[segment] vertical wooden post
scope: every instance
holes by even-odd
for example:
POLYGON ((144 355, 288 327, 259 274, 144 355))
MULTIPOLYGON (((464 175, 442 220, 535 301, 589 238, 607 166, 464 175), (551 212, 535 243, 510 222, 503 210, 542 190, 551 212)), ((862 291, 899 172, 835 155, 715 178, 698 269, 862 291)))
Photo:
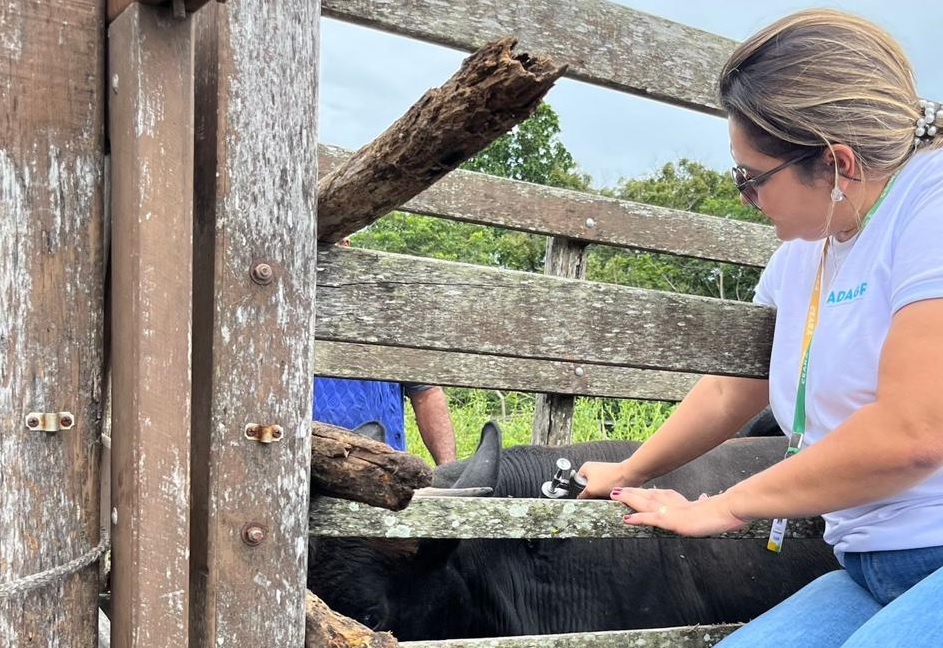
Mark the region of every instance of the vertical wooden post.
MULTIPOLYGON (((8 1, 0 3, 0 330, 0 588, 86 555, 99 544, 99 469, 103 350, 103 94, 102 68, 104 39, 101 2, 92 0, 57 3, 8 1), (52 416, 48 423, 70 429, 46 432, 27 428, 29 412, 50 413, 69 412, 72 418, 52 416)), ((38 588, 0 598, 0 643, 4 646, 92 646, 97 632, 98 564, 92 564, 38 588)))
MULTIPOLYGON (((535 412, 532 433, 532 443, 536 445, 564 445, 571 442, 574 399, 573 395, 557 394, 538 394, 535 403, 535 412)), ((563 237, 552 237, 548 239, 545 267, 545 274, 580 279, 585 278, 587 244, 563 237)))
POLYGON ((299 646, 303 644, 309 478, 315 261, 317 67, 319 2, 245 1, 205 5, 196 16, 196 105, 197 109, 195 249, 193 488, 191 646, 299 646), (247 424, 280 425, 282 436, 268 445, 247 437, 247 424))
POLYGON ((193 60, 191 19, 174 18, 170 9, 132 3, 109 27, 109 121, 111 145, 113 418, 112 425, 112 500, 113 512, 112 635, 114 648, 185 646, 188 640, 190 444, 190 341, 191 331, 193 172, 193 60))

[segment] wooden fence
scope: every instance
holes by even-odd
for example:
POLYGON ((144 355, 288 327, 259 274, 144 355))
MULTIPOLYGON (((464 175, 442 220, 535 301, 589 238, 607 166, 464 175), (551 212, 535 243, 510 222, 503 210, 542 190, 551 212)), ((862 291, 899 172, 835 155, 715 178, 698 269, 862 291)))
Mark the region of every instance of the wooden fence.
MULTIPOLYGON (((0 503, 0 584, 20 585, 25 578, 59 568, 104 544, 99 525, 99 467, 106 367, 112 366, 113 400, 111 502, 106 512, 112 539, 112 646, 302 645, 308 504, 315 263, 317 80, 320 8, 318 2, 206 1, 71 0, 67 2, 12 1, 0 5, 0 68, 3 123, 0 144, 0 248, 6 263, 0 277, 0 503), (284 433, 271 447, 246 439, 245 428, 252 423, 277 423, 284 433), (72 426, 49 424, 50 432, 29 429, 30 412, 73 414, 72 426), (115 220, 111 249, 110 311, 105 312, 106 204, 115 220), (112 173, 107 195, 104 168, 110 146, 112 173)), ((0 642, 5 646, 94 646, 97 628, 98 566, 93 563, 29 591, 0 599, 0 642)))
MULTIPOLYGON (((231 0, 223 5, 202 0, 72 0, 64 2, 11 1, 0 6, 0 114, 0 254, 6 261, 0 281, 0 589, 43 573, 49 582, 20 594, 0 590, 0 635, 8 646, 93 646, 100 575, 94 561, 111 538, 112 646, 303 645, 312 374, 546 392, 540 442, 563 442, 573 394, 677 400, 700 372, 761 376, 766 373, 773 318, 768 310, 748 304, 585 282, 575 270, 589 242, 761 266, 777 243, 766 227, 457 171, 405 205, 408 211, 544 234, 553 240, 548 266, 561 276, 542 276, 316 244, 316 178, 349 153, 317 143, 319 14, 465 50, 513 33, 524 50, 552 55, 579 80, 718 115, 712 82, 733 42, 604 1, 393 0, 231 0), (262 445, 245 434, 252 424, 277 424, 283 432, 279 442, 262 445), (109 368, 113 386, 110 458, 102 434, 109 368), (99 525, 101 460, 112 469, 110 500, 99 525), (64 569, 76 557, 85 565, 64 569)), ((709 645, 702 633, 688 629, 684 645, 709 645)))
MULTIPOLYGON (((770 227, 668 209, 456 170, 402 207, 409 212, 548 235, 547 276, 332 246, 319 250, 315 373, 354 378, 375 378, 544 393, 535 423, 534 442, 557 444, 568 441, 573 395, 679 400, 701 373, 766 376, 772 331, 772 312, 752 304, 600 284, 581 280, 587 244, 598 244, 659 252, 751 266, 763 266, 778 243, 770 227)), ((470 51, 507 33, 517 36, 524 51, 552 54, 576 79, 719 115, 714 96, 716 74, 734 42, 603 1, 565 3, 554 0, 402 3, 324 0, 323 15, 470 51)), ((399 514, 322 497, 312 505, 312 533, 320 535, 399 537, 615 537, 648 531, 627 530, 609 503, 574 503, 542 500, 417 500, 399 514)), ((550 646, 571 648, 634 645, 707 647, 731 631, 728 626, 568 635, 407 643, 411 646, 495 647, 550 646)), ((319 156, 321 174, 327 173, 352 153, 322 144, 319 156)), ((801 537, 821 533, 820 521, 795 520, 788 533, 801 537)), ((769 527, 757 522, 744 532, 747 537, 767 537, 769 527)))

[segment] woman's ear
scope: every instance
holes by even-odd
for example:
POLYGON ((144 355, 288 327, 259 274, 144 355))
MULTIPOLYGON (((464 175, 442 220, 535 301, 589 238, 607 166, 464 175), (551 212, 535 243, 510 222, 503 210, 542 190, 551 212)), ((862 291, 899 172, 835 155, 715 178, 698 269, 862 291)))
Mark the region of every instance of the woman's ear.
POLYGON ((826 164, 834 169, 840 177, 852 180, 858 180, 858 173, 857 160, 854 152, 849 146, 842 144, 833 144, 830 149, 826 149, 825 158, 826 164))

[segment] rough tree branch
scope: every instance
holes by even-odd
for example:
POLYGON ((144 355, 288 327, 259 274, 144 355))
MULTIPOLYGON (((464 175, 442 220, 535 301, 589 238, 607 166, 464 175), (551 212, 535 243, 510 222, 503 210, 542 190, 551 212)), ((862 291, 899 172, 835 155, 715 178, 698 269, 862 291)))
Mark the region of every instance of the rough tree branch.
POLYGON ((549 57, 533 57, 526 53, 511 55, 517 39, 509 36, 484 46, 465 60, 457 73, 441 87, 430 90, 399 119, 373 141, 362 148, 338 168, 321 179, 318 184, 318 237, 320 241, 335 243, 411 199, 531 115, 552 85, 566 71, 566 66, 556 66, 549 57))

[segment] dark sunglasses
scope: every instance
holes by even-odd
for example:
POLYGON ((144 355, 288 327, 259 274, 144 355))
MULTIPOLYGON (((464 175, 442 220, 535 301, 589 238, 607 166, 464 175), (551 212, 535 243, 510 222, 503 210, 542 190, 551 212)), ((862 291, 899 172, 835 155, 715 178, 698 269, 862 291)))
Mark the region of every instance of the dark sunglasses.
POLYGON ((731 169, 731 176, 738 190, 745 199, 754 207, 759 210, 758 201, 758 194, 757 187, 767 180, 775 174, 784 169, 801 161, 809 159, 816 156, 820 153, 820 149, 814 149, 805 151, 801 154, 779 165, 768 171, 754 177, 749 177, 745 169, 741 167, 736 166, 731 169))

